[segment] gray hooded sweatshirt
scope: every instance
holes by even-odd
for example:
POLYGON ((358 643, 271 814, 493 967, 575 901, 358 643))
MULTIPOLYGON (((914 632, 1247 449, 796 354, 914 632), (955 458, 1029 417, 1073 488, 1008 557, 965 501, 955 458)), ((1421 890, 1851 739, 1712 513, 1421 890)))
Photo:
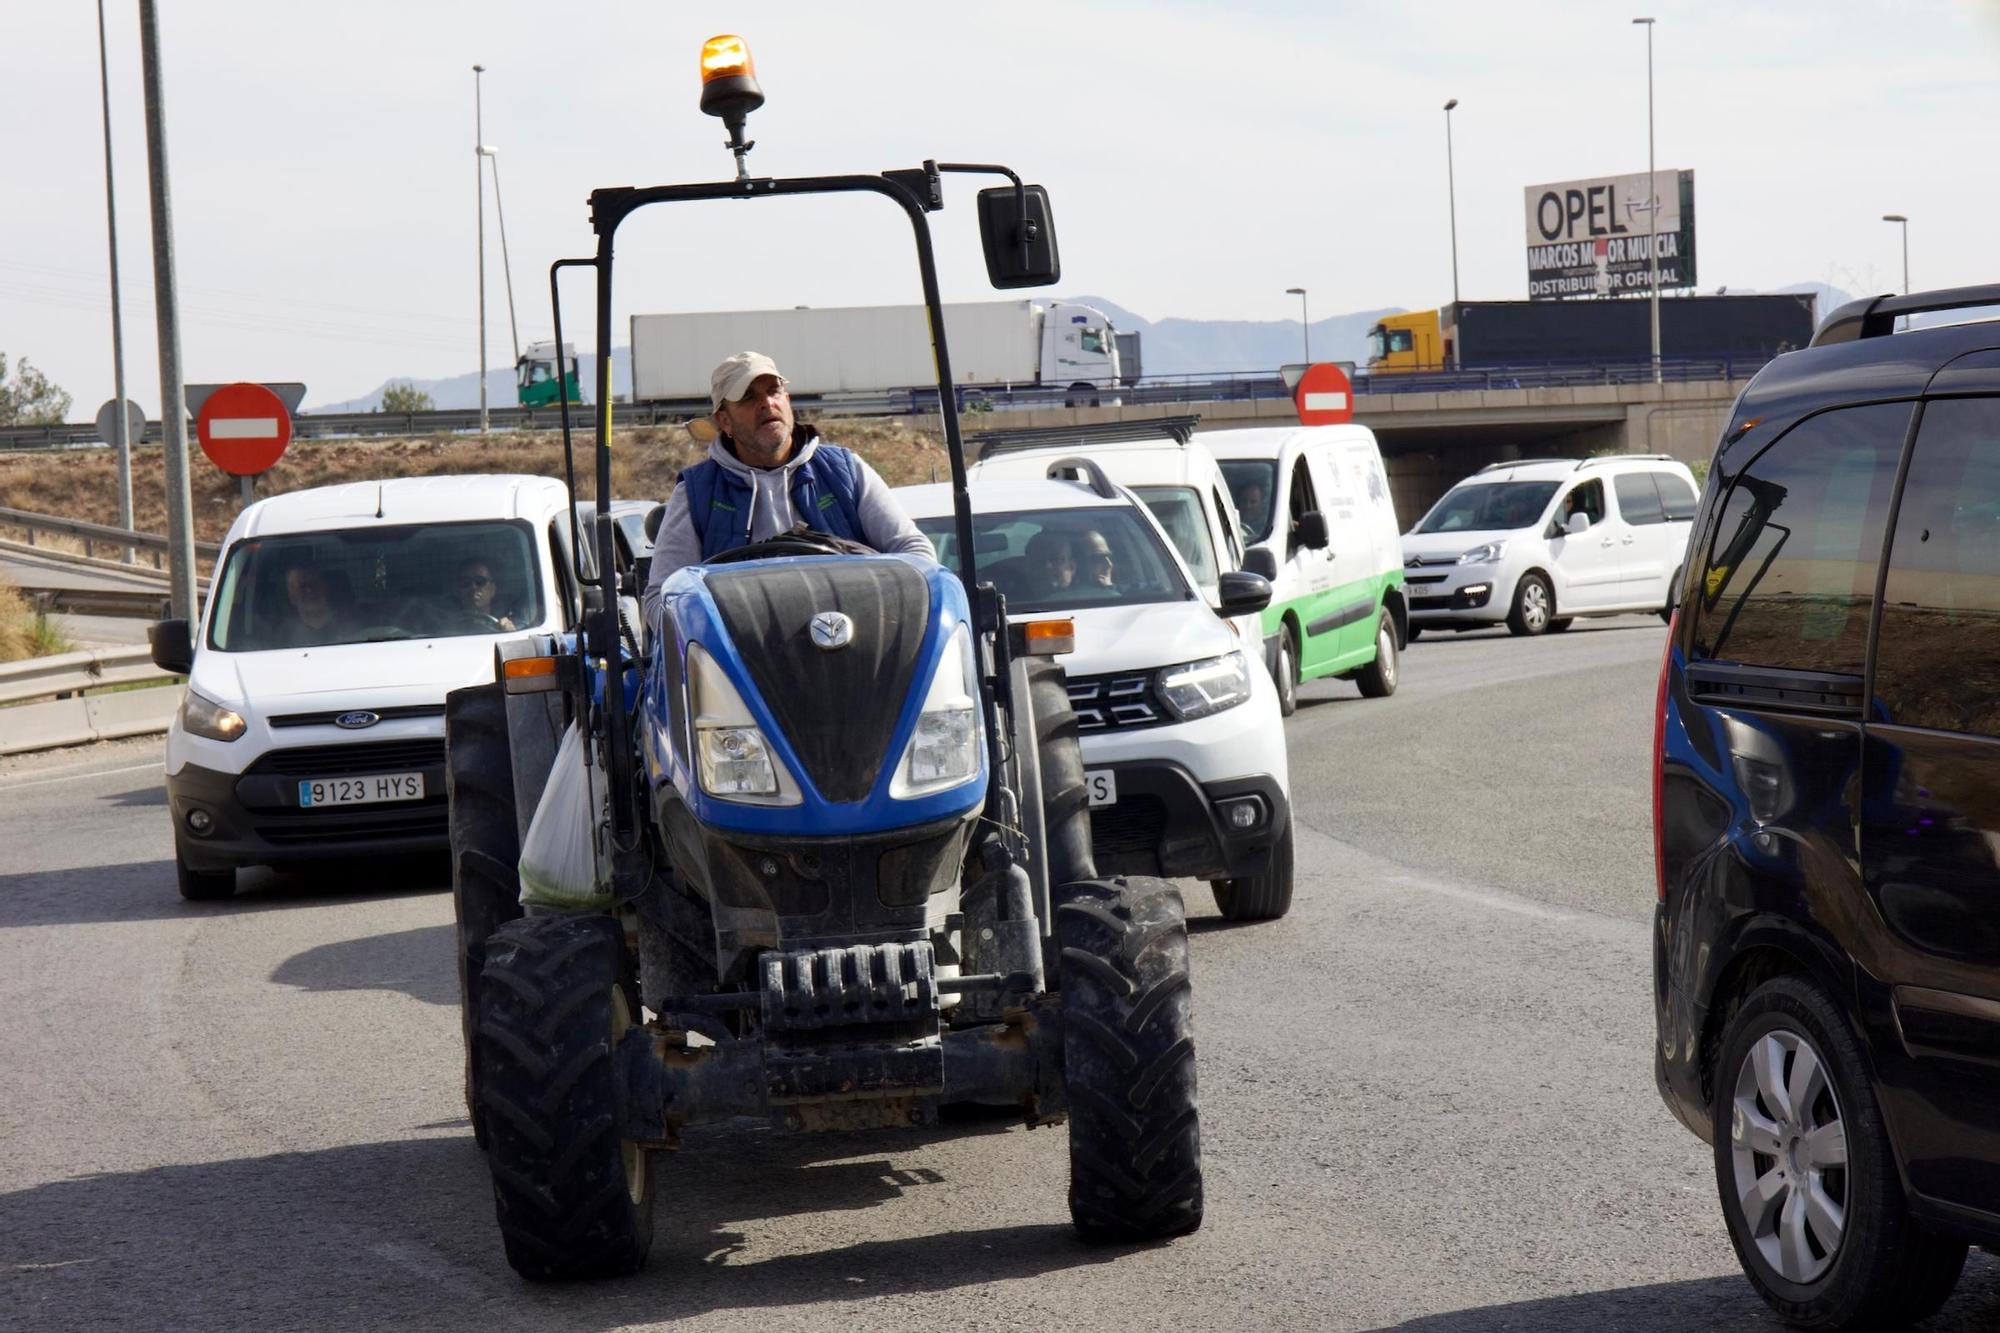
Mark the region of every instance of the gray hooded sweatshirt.
MULTIPOLYGON (((821 447, 839 447, 820 441, 815 432, 778 467, 760 470, 741 461, 720 438, 710 444, 707 457, 749 484, 752 490, 751 541, 761 541, 791 530, 799 520, 791 501, 793 473, 821 447)), ((882 552, 920 555, 935 561, 936 550, 895 500, 885 482, 865 460, 855 456, 858 479, 857 508, 864 542, 882 552)), ((648 624, 659 625, 662 585, 675 570, 701 560, 701 535, 690 520, 686 487, 677 484, 668 500, 658 532, 643 602, 648 624)))

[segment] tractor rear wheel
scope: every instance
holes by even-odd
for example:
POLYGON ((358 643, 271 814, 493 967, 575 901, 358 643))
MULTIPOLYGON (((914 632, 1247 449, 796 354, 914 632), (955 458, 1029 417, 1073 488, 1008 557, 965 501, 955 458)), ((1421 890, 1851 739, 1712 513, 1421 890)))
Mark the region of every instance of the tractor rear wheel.
POLYGON ((519 838, 505 696, 499 683, 453 691, 446 700, 448 814, 465 1066, 465 1097, 477 1144, 485 1148, 488 1137, 476 1094, 479 1073, 475 1026, 486 939, 503 924, 521 917, 518 874, 519 838))
POLYGON ((652 1239, 653 1207, 650 1161, 645 1149, 619 1136, 615 1054, 620 1038, 640 1017, 632 1008, 633 966, 620 923, 608 915, 528 916, 502 926, 486 943, 478 1026, 481 1076, 477 1092, 487 1131, 497 1217, 509 1263, 530 1281, 627 1275, 643 1266, 652 1239))
POLYGON ((1062 990, 1064 1063, 1069 1112, 1071 1174, 1070 1205, 1074 1225, 1086 1239, 1111 1241, 1154 1240, 1192 1232, 1202 1224, 1203 1192, 1186 927, 1180 894, 1165 880, 1136 877, 1070 884, 1056 912, 1062 990))

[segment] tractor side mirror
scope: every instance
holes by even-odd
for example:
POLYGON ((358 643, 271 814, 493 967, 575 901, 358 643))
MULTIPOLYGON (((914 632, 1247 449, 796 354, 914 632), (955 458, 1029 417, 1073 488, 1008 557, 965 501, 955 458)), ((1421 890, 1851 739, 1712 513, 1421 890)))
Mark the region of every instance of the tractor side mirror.
POLYGON ((976 200, 983 249, 991 286, 1000 289, 1044 286, 1060 282, 1061 270, 1050 205, 1045 187, 1037 185, 1017 186, 1009 185, 980 190, 976 200))
POLYGON ((1278 563, 1275 555, 1267 546, 1254 546, 1246 551, 1243 558, 1243 572, 1258 576, 1267 582, 1274 581, 1278 574, 1278 563))
POLYGON ((193 655, 190 621, 176 618, 159 621, 147 628, 152 662, 161 669, 176 675, 187 676, 191 671, 193 655))
POLYGON ((1273 594, 1271 583, 1260 574, 1244 571, 1223 573, 1219 579, 1219 610, 1225 617, 1262 611, 1269 605, 1273 594))

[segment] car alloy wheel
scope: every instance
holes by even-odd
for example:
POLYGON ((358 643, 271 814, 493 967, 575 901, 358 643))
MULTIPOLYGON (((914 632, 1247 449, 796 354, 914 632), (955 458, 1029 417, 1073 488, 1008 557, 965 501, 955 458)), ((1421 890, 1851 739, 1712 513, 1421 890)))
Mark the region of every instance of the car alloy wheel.
POLYGON ((1732 1182, 1751 1241, 1768 1265, 1787 1281, 1804 1287, 1823 1276, 1838 1256, 1848 1208, 1847 1137, 1838 1102, 1821 1056, 1801 1033, 1780 1027, 1761 1036, 1747 1052, 1736 1074, 1731 1111, 1732 1182))

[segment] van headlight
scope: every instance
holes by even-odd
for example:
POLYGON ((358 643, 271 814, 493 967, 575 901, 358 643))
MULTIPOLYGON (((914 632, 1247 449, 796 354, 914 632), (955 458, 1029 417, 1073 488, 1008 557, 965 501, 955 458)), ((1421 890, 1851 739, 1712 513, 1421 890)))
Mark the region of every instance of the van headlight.
POLYGON ((693 725, 698 776, 702 790, 721 798, 770 805, 795 805, 803 798, 784 763, 777 758, 740 695, 724 671, 699 644, 690 644, 687 651, 687 683, 689 712, 693 725))
POLYGON ((247 729, 246 721, 242 715, 188 688, 185 693, 180 712, 180 721, 183 729, 191 734, 218 741, 232 742, 240 738, 247 729))
POLYGON ((979 693, 969 630, 963 624, 955 628, 937 667, 911 737, 891 779, 890 795, 897 799, 908 799, 947 790, 971 780, 978 772, 981 729, 979 723, 979 693))
POLYGON ((1248 700, 1251 692, 1250 665, 1246 654, 1240 651, 1164 669, 1157 674, 1158 691, 1170 711, 1180 720, 1193 720, 1222 711, 1248 700))
POLYGON ((1498 560, 1504 552, 1506 543, 1502 541, 1496 541, 1468 550, 1459 556, 1456 563, 1462 565, 1488 563, 1498 560))

